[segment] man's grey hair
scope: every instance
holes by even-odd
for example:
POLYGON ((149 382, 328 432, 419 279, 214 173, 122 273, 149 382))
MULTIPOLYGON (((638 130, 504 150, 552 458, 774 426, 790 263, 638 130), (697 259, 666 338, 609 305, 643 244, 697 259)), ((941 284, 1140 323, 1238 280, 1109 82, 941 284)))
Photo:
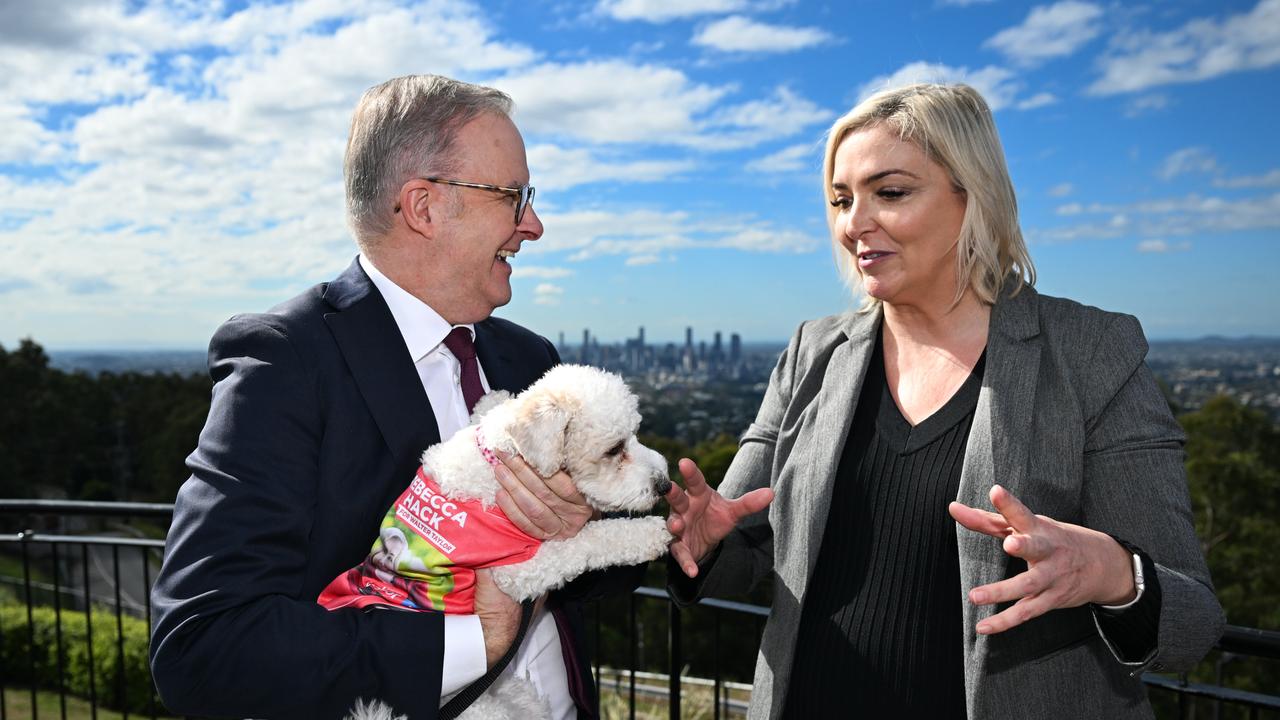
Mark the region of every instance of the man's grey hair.
POLYGON ((459 129, 481 115, 490 114, 509 117, 513 107, 512 99, 502 91, 434 75, 412 75, 392 79, 371 88, 363 94, 354 112, 344 159, 344 173, 348 223, 360 247, 389 230, 398 192, 410 178, 449 174, 456 161, 452 147, 459 129))

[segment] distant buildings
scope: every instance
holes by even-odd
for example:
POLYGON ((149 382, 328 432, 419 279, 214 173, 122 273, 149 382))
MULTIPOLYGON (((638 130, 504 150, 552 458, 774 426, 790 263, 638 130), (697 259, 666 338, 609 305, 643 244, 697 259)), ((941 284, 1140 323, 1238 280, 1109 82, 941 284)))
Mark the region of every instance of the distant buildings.
POLYGON ((588 328, 583 330, 581 345, 575 349, 565 346, 564 332, 560 333, 559 353, 564 361, 595 366, 629 375, 644 375, 663 374, 689 378, 739 380, 754 379, 763 371, 766 377, 776 359, 779 348, 769 347, 757 358, 744 353, 741 337, 738 333, 730 333, 728 348, 724 345, 722 331, 714 331, 710 345, 706 340, 695 341, 693 327, 686 327, 683 345, 678 347, 673 343, 653 345, 646 342, 645 328, 640 326, 635 336, 614 344, 601 344, 588 328))

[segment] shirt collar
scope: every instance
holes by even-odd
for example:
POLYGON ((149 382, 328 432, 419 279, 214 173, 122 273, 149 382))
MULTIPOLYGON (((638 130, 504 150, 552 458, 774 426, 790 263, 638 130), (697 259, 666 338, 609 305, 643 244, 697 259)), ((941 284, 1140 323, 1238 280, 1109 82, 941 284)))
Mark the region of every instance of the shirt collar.
POLYGON ((402 288, 379 271, 362 252, 359 256, 359 263, 381 294, 390 310, 412 358, 415 363, 440 346, 444 339, 454 327, 465 327, 471 332, 473 341, 475 334, 473 324, 452 326, 431 307, 402 288))

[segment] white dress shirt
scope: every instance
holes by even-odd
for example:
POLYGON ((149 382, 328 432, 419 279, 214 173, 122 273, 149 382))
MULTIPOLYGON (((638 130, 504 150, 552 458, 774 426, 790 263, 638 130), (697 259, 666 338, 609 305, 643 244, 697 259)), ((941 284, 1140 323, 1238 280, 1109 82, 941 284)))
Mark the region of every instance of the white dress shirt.
MULTIPOLYGON (((390 309, 423 385, 437 423, 441 439, 447 439, 470 422, 460 383, 461 364, 442 342, 453 327, 429 306, 391 281, 361 253, 359 261, 390 309)), ((523 642, 502 676, 514 673, 527 678, 550 704, 553 718, 573 718, 577 712, 568 690, 568 680, 555 619, 543 609, 535 616, 523 642)), ((487 664, 481 623, 476 615, 446 615, 441 696, 441 704, 485 673, 487 664)), ((486 392, 490 389, 484 369, 479 367, 480 380, 486 392)), ((471 332, 474 341, 474 326, 465 325, 471 332)))

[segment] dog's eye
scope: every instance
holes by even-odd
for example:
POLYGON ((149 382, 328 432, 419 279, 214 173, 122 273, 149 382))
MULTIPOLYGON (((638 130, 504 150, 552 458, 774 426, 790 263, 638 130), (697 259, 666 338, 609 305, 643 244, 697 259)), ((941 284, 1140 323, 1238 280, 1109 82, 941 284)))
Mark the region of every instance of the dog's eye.
POLYGON ((625 441, 619 441, 616 445, 610 448, 605 454, 610 457, 614 457, 620 454, 624 451, 625 447, 625 441))

